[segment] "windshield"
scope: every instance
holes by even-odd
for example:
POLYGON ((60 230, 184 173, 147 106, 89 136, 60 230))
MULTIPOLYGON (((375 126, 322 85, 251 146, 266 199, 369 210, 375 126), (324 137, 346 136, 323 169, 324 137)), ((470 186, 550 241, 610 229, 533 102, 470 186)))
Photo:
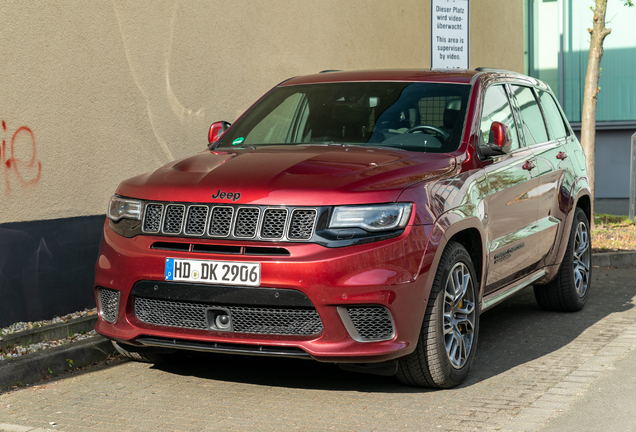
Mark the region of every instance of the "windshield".
POLYGON ((369 146, 384 146, 412 151, 435 152, 447 152, 456 150, 460 143, 470 86, 464 84, 413 83, 395 82, 349 82, 276 87, 227 132, 220 142, 217 148, 243 148, 249 146, 288 145, 326 145, 331 144, 369 146))

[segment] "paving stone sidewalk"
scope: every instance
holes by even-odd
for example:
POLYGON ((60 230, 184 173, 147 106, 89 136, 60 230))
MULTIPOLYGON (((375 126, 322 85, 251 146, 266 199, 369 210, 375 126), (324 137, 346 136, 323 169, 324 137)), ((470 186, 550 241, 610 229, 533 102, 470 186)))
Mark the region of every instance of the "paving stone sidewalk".
POLYGON ((4 426, 71 431, 173 430, 177 431, 248 430, 459 431, 538 431, 568 407, 578 402, 592 383, 612 370, 614 362, 636 347, 636 268, 612 269, 594 268, 593 287, 587 307, 579 313, 566 314, 540 311, 529 289, 482 315, 477 357, 468 381, 454 390, 434 391, 401 386, 394 379, 345 372, 332 365, 309 361, 220 355, 185 358, 173 364, 156 366, 119 360, 39 385, 0 395, 0 432, 4 426))

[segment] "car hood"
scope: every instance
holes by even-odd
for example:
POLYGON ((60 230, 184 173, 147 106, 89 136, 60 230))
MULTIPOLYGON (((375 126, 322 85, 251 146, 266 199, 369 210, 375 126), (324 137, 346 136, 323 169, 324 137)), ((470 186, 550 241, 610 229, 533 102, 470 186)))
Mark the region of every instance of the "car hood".
POLYGON ((116 193, 123 196, 148 200, 188 202, 222 202, 240 204, 273 205, 337 205, 396 201, 403 189, 415 183, 439 176, 452 170, 456 164, 454 156, 437 153, 417 153, 374 147, 306 146, 270 146, 265 148, 224 151, 205 151, 190 157, 172 162, 153 172, 129 179, 121 183, 116 193))

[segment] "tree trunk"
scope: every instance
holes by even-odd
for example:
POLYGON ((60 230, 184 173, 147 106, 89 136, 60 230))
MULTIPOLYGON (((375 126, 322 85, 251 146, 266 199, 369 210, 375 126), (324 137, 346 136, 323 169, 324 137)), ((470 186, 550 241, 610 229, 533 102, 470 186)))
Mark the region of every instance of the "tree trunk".
POLYGON ((588 176, 592 195, 591 200, 591 217, 590 224, 594 226, 595 167, 595 138, 597 98, 600 91, 598 85, 600 73, 600 66, 603 53, 603 42, 605 38, 612 30, 605 27, 605 21, 607 0, 595 0, 593 27, 588 30, 590 34, 590 45, 587 70, 585 81, 583 104, 582 111, 581 142, 586 158, 588 176))

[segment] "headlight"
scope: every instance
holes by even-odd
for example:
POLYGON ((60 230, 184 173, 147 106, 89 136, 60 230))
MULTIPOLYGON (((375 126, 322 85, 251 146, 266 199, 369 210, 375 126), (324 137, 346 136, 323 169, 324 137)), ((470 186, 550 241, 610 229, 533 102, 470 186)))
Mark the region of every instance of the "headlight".
POLYGON ((108 218, 115 222, 123 218, 129 219, 140 220, 141 216, 142 202, 139 200, 127 199, 114 195, 110 201, 107 214, 108 218))
POLYGON ((384 204, 361 206, 341 206, 335 207, 329 223, 329 228, 360 228, 373 232, 399 229, 405 227, 410 217, 412 207, 412 203, 395 203, 391 204, 384 204))

